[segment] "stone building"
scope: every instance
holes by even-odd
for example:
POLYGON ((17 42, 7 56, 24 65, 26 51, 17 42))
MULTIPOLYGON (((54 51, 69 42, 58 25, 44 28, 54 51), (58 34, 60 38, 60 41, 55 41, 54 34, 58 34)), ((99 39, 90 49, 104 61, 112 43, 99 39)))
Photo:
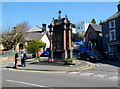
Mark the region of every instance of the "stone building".
POLYGON ((102 48, 102 29, 101 25, 95 24, 89 24, 89 25, 84 37, 85 42, 86 42, 91 50, 98 51, 99 52, 103 50, 101 50, 102 48))
POLYGON ((109 53, 120 53, 120 1, 117 6, 118 7, 118 11, 110 17, 107 19, 102 23, 101 22, 102 26, 102 30, 103 36, 102 43, 104 51, 108 52, 109 53))
POLYGON ((72 29, 71 24, 67 17, 67 14, 64 19, 63 17, 62 19, 61 15, 61 11, 57 12, 59 13, 59 17, 56 19, 53 18, 52 22, 48 27, 50 30, 50 46, 51 54, 51 58, 56 58, 56 57, 65 59, 66 60, 70 58, 72 58, 71 42, 71 37, 72 31, 71 31, 72 29))

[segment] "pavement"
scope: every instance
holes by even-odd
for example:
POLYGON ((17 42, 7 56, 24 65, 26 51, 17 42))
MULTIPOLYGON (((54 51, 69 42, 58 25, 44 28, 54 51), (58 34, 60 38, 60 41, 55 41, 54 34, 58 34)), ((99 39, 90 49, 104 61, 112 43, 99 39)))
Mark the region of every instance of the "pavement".
MULTIPOLYGON (((92 68, 96 66, 96 63, 92 63, 80 60, 79 59, 80 63, 81 64, 75 65, 68 65, 60 66, 52 65, 52 62, 51 65, 43 65, 33 64, 36 63, 40 60, 32 59, 27 59, 26 61, 26 65, 28 66, 24 67, 19 66, 21 65, 21 62, 18 63, 18 65, 19 65, 17 69, 14 69, 13 65, 14 67, 14 62, 10 62, 5 64, 2 64, 2 68, 12 69, 17 70, 22 70, 33 71, 37 71, 52 72, 64 72, 77 71, 84 70, 92 68)), ((104 62, 105 64, 109 64, 119 67, 120 65, 120 63, 116 62, 118 63, 112 62, 104 62)))
MULTIPOLYGON (((84 70, 94 67, 95 65, 91 63, 83 61, 80 61, 80 64, 76 65, 67 65, 63 66, 49 65, 42 65, 32 64, 34 61, 34 63, 37 62, 39 62, 34 59, 29 59, 27 60, 26 61, 26 67, 22 67, 20 66, 20 62, 17 64, 19 65, 17 69, 14 70, 25 70, 29 71, 27 70, 32 71, 44 71, 48 72, 46 71, 51 72, 66 72, 73 71, 84 70)), ((4 65, 2 65, 2 68, 13 69, 14 69, 13 65, 14 67, 14 62, 12 62, 4 65)))

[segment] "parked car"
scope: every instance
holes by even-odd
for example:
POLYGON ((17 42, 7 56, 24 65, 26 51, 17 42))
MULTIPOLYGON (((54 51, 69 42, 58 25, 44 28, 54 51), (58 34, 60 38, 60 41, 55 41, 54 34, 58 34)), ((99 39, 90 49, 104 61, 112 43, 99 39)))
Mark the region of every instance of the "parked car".
POLYGON ((41 57, 49 57, 50 55, 49 51, 44 51, 41 55, 41 57))
POLYGON ((114 53, 109 53, 108 55, 108 59, 112 61, 116 61, 118 58, 116 54, 114 53))
POLYGON ((81 59, 89 61, 91 61, 95 62, 96 61, 100 61, 101 60, 101 56, 100 56, 96 54, 92 51, 88 50, 84 50, 84 54, 82 50, 80 54, 81 59))

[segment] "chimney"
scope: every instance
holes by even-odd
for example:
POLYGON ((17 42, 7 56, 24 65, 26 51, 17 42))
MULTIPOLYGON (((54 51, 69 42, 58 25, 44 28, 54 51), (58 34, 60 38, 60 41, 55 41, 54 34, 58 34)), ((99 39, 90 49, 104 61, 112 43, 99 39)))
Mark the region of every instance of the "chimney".
POLYGON ((46 31, 46 24, 42 24, 42 30, 45 31, 46 31))
POLYGON ((118 3, 118 12, 120 12, 120 0, 118 3))

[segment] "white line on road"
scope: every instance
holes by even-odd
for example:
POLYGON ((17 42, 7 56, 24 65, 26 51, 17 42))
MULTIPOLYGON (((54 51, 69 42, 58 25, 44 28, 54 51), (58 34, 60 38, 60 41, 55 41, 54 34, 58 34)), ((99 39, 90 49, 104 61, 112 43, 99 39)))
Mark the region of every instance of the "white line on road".
POLYGON ((107 75, 99 74, 95 75, 93 76, 95 77, 107 77, 107 75))
POLYGON ((81 74, 80 75, 90 76, 94 74, 92 73, 83 73, 81 74))
POLYGON ((77 74, 81 72, 79 72, 69 72, 69 74, 77 74))
POLYGON ((37 87, 47 87, 45 86, 39 85, 30 83, 18 81, 11 80, 7 80, 5 81, 12 82, 19 83, 27 85, 29 85, 37 87))
POLYGON ((109 79, 118 79, 118 76, 112 76, 114 77, 109 77, 109 79))

